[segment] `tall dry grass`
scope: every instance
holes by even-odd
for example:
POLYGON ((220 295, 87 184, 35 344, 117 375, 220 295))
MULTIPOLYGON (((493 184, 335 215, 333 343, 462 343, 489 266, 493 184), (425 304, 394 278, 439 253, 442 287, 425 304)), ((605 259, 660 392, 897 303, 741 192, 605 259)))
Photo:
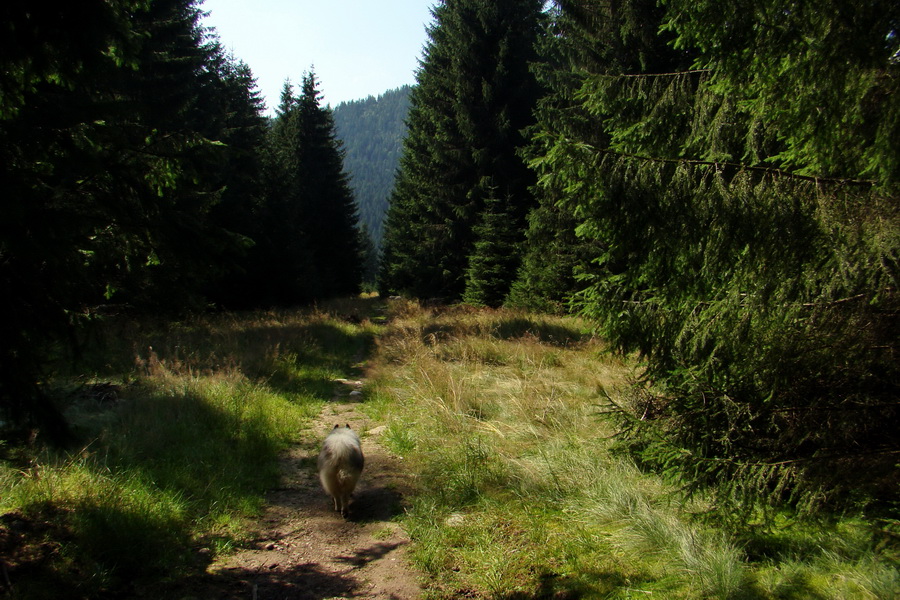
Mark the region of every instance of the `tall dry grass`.
MULTIPOLYGON (((583 320, 461 307, 431 308, 403 300, 392 303, 389 328, 380 336, 369 388, 371 415, 388 423, 385 439, 416 477, 417 492, 404 523, 415 540, 414 557, 430 577, 430 595, 435 598, 630 598, 887 598, 898 592, 896 567, 880 559, 864 544, 855 544, 837 560, 833 553, 847 535, 820 531, 817 547, 805 546, 803 554, 780 553, 770 544, 768 557, 750 556, 744 547, 747 532, 723 531, 694 517, 711 508, 696 501, 690 505, 656 476, 642 472, 628 457, 615 454, 614 427, 604 414, 606 396, 627 396, 640 367, 633 361, 610 355, 583 320)), ((761 533, 757 543, 764 548, 769 543, 761 533)), ((799 525, 790 536, 807 535, 799 525)), ((863 531, 850 522, 846 530, 863 531)))

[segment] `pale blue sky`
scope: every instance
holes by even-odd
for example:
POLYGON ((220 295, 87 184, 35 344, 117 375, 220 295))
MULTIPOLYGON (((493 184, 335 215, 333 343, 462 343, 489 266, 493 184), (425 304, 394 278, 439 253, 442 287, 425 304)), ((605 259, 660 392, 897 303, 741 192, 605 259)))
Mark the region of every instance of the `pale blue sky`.
POLYGON ((313 65, 326 103, 333 107, 343 101, 360 99, 415 82, 414 73, 427 38, 426 27, 432 21, 430 10, 437 0, 205 0, 200 9, 211 13, 202 24, 215 27, 225 48, 250 65, 271 114, 277 106, 284 81, 289 77, 293 83, 299 84, 305 71, 313 65))

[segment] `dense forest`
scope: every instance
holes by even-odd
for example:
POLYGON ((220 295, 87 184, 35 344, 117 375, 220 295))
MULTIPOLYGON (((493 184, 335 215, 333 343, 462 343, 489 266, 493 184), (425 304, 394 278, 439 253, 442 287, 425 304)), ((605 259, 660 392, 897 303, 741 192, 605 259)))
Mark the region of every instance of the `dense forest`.
POLYGON ((5 195, 0 214, 0 307, 5 316, 0 327, 0 403, 8 421, 37 423, 54 438, 66 438, 66 427, 41 387, 48 358, 74 345, 86 325, 111 314, 180 314, 209 307, 243 308, 294 305, 360 290, 363 239, 330 108, 323 107, 315 73, 305 73, 299 93, 286 83, 275 119, 266 120, 250 67, 225 52, 213 32, 201 27, 199 3, 192 0, 100 0, 66 6, 13 4, 4 8, 0 116, 0 176, 5 195))
POLYGON ((622 447, 646 466, 674 476, 690 491, 715 489, 721 505, 749 510, 788 503, 813 513, 823 508, 889 505, 896 500, 900 371, 897 356, 900 262, 900 102, 900 6, 895 2, 703 2, 675 0, 558 0, 547 12, 541 2, 450 0, 438 4, 411 100, 407 135, 385 228, 379 290, 453 302, 576 311, 590 317, 616 351, 639 354, 647 369, 630 402, 607 402, 623 423, 622 447))
POLYGON ((376 248, 380 246, 383 233, 383 224, 406 130, 405 120, 408 111, 411 86, 404 86, 364 99, 340 103, 334 109, 334 119, 338 138, 342 141, 345 152, 344 161, 345 170, 351 175, 351 184, 359 210, 360 223, 370 235, 376 248))
POLYGON ((315 73, 305 72, 299 90, 286 82, 275 118, 266 120, 250 67, 225 52, 213 33, 199 26, 200 8, 195 0, 97 0, 70 6, 6 7, 0 57, 0 174, 6 199, 0 209, 0 338, 0 403, 10 421, 36 423, 59 439, 67 429, 42 387, 48 358, 76 345, 84 326, 115 313, 181 314, 195 310, 295 305, 359 291, 373 238, 383 240, 378 291, 496 308, 502 305, 582 313, 618 353, 639 355, 646 369, 629 402, 606 400, 622 425, 620 449, 693 490, 717 489, 720 504, 746 510, 791 504, 807 511, 896 508, 900 370, 897 358, 900 263, 900 4, 890 0, 718 2, 689 0, 442 0, 436 3, 415 87, 331 109, 323 106, 315 73), (373 158, 388 163, 407 99, 406 130, 382 235, 377 207, 387 183, 371 183, 362 228, 349 172, 373 158), (369 149, 352 141, 354 129, 380 105, 388 106, 369 149))

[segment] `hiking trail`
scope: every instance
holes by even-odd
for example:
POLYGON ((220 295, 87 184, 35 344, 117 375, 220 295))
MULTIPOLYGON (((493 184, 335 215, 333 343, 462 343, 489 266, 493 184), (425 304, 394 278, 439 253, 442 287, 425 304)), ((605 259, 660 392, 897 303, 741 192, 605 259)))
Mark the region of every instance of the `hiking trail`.
POLYGON ((362 380, 335 380, 335 395, 303 433, 301 441, 280 457, 281 482, 279 487, 269 492, 263 514, 257 519, 252 542, 236 552, 216 560, 208 568, 202 583, 195 581, 189 592, 200 597, 264 600, 272 599, 321 600, 359 599, 384 600, 413 600, 421 596, 420 577, 407 560, 409 538, 393 518, 403 512, 403 500, 408 488, 408 476, 404 473, 401 459, 388 452, 377 440, 385 427, 371 427, 369 420, 359 409, 362 398, 362 380), (346 520, 333 510, 333 501, 322 488, 316 469, 316 462, 321 443, 334 424, 349 424, 360 436, 366 464, 354 494, 349 516, 346 520))

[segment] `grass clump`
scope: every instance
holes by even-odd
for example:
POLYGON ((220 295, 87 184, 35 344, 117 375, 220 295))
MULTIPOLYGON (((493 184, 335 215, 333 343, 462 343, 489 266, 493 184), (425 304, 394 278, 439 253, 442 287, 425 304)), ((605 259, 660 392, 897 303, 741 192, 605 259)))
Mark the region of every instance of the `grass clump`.
POLYGON ((757 522, 729 528, 720 521, 696 518, 716 509, 699 498, 688 501, 654 474, 642 472, 630 458, 614 452, 615 424, 602 412, 608 396, 625 401, 638 366, 606 353, 602 342, 585 333, 581 321, 463 307, 423 308, 401 301, 384 336, 380 337, 370 388, 375 400, 368 408, 389 424, 383 438, 413 472, 417 495, 403 521, 414 540, 414 558, 429 576, 429 598, 616 598, 657 597, 670 599, 897 598, 897 567, 886 554, 876 552, 863 524, 840 518, 841 531, 809 523, 786 526, 781 534, 795 545, 777 541, 757 522), (816 542, 800 540, 816 531, 816 542), (847 538, 860 540, 847 547, 847 538))

